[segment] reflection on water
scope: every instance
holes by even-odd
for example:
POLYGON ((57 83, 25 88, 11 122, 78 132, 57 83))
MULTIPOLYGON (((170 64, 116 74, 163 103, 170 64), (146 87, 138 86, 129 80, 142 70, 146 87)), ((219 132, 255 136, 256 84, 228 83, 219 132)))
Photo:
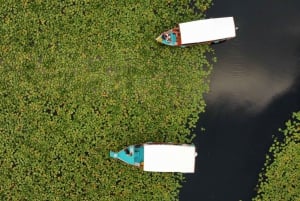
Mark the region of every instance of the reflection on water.
POLYGON ((285 73, 278 73, 269 69, 267 64, 259 63, 259 61, 246 61, 248 60, 245 56, 241 56, 239 53, 234 56, 229 55, 225 60, 220 59, 215 68, 211 84, 211 91, 207 96, 206 100, 208 104, 222 104, 225 100, 230 102, 230 107, 244 107, 249 112, 255 113, 264 109, 271 102, 273 98, 284 93, 292 86, 295 81, 295 74, 285 73), (222 67, 218 67, 222 64, 222 67))
MULTIPOLYGON (((237 34, 237 38, 228 43, 216 48, 216 53, 218 58, 218 62, 215 66, 211 84, 211 92, 207 97, 208 104, 217 104, 224 99, 232 102, 235 106, 242 107, 246 107, 249 112, 256 112, 265 108, 271 102, 273 98, 285 92, 296 82, 296 78, 299 73, 298 63, 299 53, 297 53, 297 49, 300 44, 300 24, 293 14, 285 16, 285 21, 283 16, 274 16, 273 20, 268 23, 265 18, 270 19, 272 17, 256 16, 256 23, 246 23, 242 21, 248 19, 243 16, 235 16, 237 25, 240 29, 237 34), (281 18, 279 21, 276 19, 281 18)), ((281 7, 278 5, 278 9, 281 7)))
POLYGON ((207 17, 215 17, 234 16, 238 28, 237 37, 229 42, 214 46, 218 60, 214 68, 211 80, 211 91, 206 96, 207 107, 206 113, 201 115, 199 123, 196 130, 197 136, 195 143, 198 148, 196 174, 188 175, 180 196, 180 200, 185 201, 213 200, 217 201, 250 200, 253 195, 259 172, 263 165, 266 153, 272 141, 272 137, 290 116, 292 112, 300 109, 300 11, 300 1, 296 0, 284 1, 258 0, 250 1, 230 0, 226 1, 220 0, 214 0, 214 7, 207 13, 207 17), (205 132, 202 131, 201 127, 205 127, 205 132))

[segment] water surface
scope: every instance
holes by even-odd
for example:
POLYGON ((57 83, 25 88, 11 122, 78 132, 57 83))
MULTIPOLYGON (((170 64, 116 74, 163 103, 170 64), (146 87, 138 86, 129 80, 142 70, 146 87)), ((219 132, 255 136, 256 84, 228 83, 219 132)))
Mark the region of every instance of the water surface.
POLYGON ((196 170, 195 174, 188 175, 180 195, 180 201, 227 201, 250 200, 255 194, 255 187, 259 173, 264 164, 265 156, 272 142, 272 135, 278 133, 278 128, 283 127, 285 122, 293 112, 300 110, 300 1, 294 0, 285 1, 257 0, 249 1, 227 0, 214 0, 214 5, 207 13, 208 18, 217 17, 234 16, 237 25, 239 30, 235 39, 219 45, 214 46, 215 51, 218 61, 215 65, 211 78, 211 91, 206 96, 207 107, 206 113, 201 115, 196 131, 197 135, 195 141, 198 151, 196 170))

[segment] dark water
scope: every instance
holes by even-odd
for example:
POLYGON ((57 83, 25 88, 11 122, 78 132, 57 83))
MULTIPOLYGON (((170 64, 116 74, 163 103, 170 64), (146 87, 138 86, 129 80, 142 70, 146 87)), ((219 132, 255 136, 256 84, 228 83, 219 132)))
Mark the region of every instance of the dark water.
POLYGON ((207 12, 207 18, 217 17, 234 16, 236 25, 240 28, 235 39, 214 47, 218 61, 214 68, 211 80, 211 92, 206 95, 207 108, 205 114, 201 115, 196 131, 197 135, 195 142, 198 150, 198 154, 195 174, 188 175, 180 195, 180 201, 249 201, 255 194, 255 187, 259 173, 263 165, 267 151, 272 142, 272 135, 278 133, 278 128, 283 127, 286 120, 290 118, 292 112, 300 110, 300 0, 254 0, 250 1, 232 0, 214 0, 214 6, 207 12), (202 126, 206 131, 201 131, 202 126))

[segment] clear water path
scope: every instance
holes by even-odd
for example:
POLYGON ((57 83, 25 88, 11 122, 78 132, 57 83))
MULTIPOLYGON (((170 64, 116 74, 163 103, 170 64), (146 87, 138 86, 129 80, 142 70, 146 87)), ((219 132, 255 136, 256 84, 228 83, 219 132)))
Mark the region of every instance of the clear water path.
POLYGON ((206 95, 207 109, 205 114, 201 116, 196 130, 197 136, 195 140, 198 150, 196 174, 188 175, 180 195, 180 201, 226 201, 251 200, 260 170, 263 166, 265 155, 272 142, 272 135, 277 133, 278 128, 283 127, 286 120, 290 118, 291 113, 300 109, 300 1, 296 0, 285 1, 257 0, 250 1, 228 0, 214 0, 214 6, 207 12, 207 17, 215 17, 234 16, 239 30, 236 39, 214 46, 218 60, 214 68, 211 80, 211 92, 206 95), (201 131, 202 126, 206 131, 201 131))

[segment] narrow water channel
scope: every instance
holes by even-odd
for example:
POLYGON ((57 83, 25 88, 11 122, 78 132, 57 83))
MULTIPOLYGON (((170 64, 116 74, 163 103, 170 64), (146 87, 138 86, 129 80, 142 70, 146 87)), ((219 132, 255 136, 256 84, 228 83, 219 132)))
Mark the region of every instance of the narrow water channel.
POLYGON ((219 62, 215 64, 211 79, 211 91, 206 96, 207 107, 206 113, 201 115, 196 131, 197 136, 194 142, 198 150, 198 154, 195 174, 188 175, 180 194, 180 201, 248 201, 254 196, 259 172, 263 166, 266 154, 272 142, 272 135, 278 133, 278 128, 283 127, 285 121, 289 119, 292 112, 300 110, 300 1, 296 0, 283 1, 277 0, 254 0, 250 1, 228 0, 213 0, 214 4, 207 14, 207 18, 233 16, 239 29, 236 38, 228 42, 213 46, 219 62))

